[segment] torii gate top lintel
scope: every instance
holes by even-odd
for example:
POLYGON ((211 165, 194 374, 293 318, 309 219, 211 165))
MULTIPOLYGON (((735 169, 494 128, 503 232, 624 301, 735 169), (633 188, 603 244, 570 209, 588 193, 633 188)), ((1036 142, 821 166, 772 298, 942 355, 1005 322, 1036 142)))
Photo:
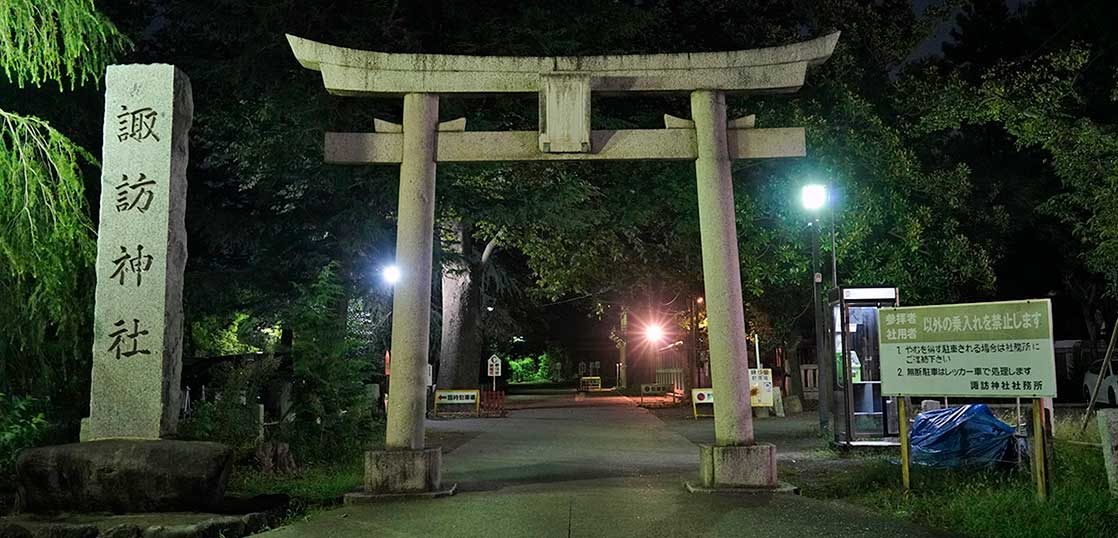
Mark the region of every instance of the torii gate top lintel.
MULTIPOLYGON (((694 123, 666 115, 664 130, 591 131, 591 94, 617 94, 631 92, 688 93, 700 91, 747 94, 793 92, 803 85, 807 68, 825 62, 833 52, 839 36, 837 32, 808 41, 776 47, 724 52, 570 57, 509 57, 375 52, 339 47, 288 35, 289 46, 302 66, 321 72, 326 91, 345 96, 456 95, 536 92, 539 96, 539 132, 464 132, 464 119, 439 124, 436 157, 440 161, 492 161, 594 159, 692 159, 696 157, 694 123)), ((403 141, 401 125, 378 120, 374 126, 376 133, 326 133, 326 161, 339 164, 400 163, 403 141)), ((727 136, 730 159, 801 156, 805 154, 803 129, 755 129, 752 115, 729 122, 727 136)))
POLYGON ((729 92, 770 93, 794 92, 803 85, 806 68, 825 62, 832 54, 840 34, 835 32, 811 40, 787 45, 738 51, 566 57, 523 57, 401 53, 388 53, 345 48, 287 35, 292 51, 303 67, 321 72, 327 91, 340 95, 362 95, 418 93, 448 93, 467 94, 537 92, 543 90, 547 76, 561 75, 588 78, 589 89, 597 93, 640 92, 688 92, 699 89, 718 90, 729 92))

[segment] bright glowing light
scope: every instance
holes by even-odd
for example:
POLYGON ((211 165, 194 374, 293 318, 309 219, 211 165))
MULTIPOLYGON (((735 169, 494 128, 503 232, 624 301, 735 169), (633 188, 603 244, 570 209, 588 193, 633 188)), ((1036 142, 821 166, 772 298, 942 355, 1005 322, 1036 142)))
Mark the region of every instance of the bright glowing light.
POLYGON ((490 306, 486 308, 488 312, 490 312, 494 311, 494 307, 490 306))
POLYGON ((645 331, 645 335, 648 340, 653 343, 658 343, 663 339, 664 335, 664 331, 663 327, 658 324, 651 324, 646 327, 645 331))
POLYGON ((700 296, 696 299, 696 303, 701 304, 705 303, 704 302, 704 298, 700 296))
POLYGON ((382 276, 385 282, 391 285, 398 283, 401 277, 401 273, 398 267, 393 265, 382 268, 382 276))
POLYGON ((801 196, 803 207, 809 210, 817 210, 822 208, 827 202, 827 194, 825 185, 815 184, 809 184, 802 188, 801 196))

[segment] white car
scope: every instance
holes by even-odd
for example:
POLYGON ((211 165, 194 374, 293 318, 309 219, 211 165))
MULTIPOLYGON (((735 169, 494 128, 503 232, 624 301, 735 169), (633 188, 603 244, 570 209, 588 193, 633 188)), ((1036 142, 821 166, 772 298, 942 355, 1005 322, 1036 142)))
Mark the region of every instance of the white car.
MULTIPOLYGON (((1097 403, 1103 404, 1118 405, 1118 373, 1112 360, 1108 365, 1107 371, 1103 380, 1098 398, 1097 403)), ((1083 396, 1089 400, 1097 382, 1102 366, 1103 361, 1101 360, 1092 364, 1084 375, 1083 396)))

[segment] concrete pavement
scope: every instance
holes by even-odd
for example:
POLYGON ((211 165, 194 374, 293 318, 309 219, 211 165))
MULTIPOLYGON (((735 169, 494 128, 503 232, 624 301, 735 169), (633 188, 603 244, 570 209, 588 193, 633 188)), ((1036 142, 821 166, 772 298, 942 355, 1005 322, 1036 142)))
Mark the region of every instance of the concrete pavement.
POLYGON ((444 482, 458 482, 460 494, 448 498, 391 502, 337 509, 267 534, 274 537, 440 536, 539 537, 667 536, 864 537, 930 537, 938 534, 843 504, 787 495, 758 496, 689 494, 681 483, 697 474, 698 448, 681 433, 702 437, 702 424, 671 425, 623 396, 579 396, 560 393, 512 403, 528 403, 505 419, 469 419, 429 421, 427 429, 468 440, 444 456, 444 482))

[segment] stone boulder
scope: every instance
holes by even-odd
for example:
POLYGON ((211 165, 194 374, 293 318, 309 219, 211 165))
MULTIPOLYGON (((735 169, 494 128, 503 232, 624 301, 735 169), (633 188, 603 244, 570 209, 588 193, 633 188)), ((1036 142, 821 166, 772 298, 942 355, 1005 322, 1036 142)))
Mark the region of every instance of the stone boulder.
POLYGON ((34 448, 23 451, 17 459, 16 470, 22 510, 28 512, 103 512, 126 513, 166 511, 215 511, 222 503, 233 460, 233 449, 218 443, 165 440, 102 440, 91 442, 34 448))

